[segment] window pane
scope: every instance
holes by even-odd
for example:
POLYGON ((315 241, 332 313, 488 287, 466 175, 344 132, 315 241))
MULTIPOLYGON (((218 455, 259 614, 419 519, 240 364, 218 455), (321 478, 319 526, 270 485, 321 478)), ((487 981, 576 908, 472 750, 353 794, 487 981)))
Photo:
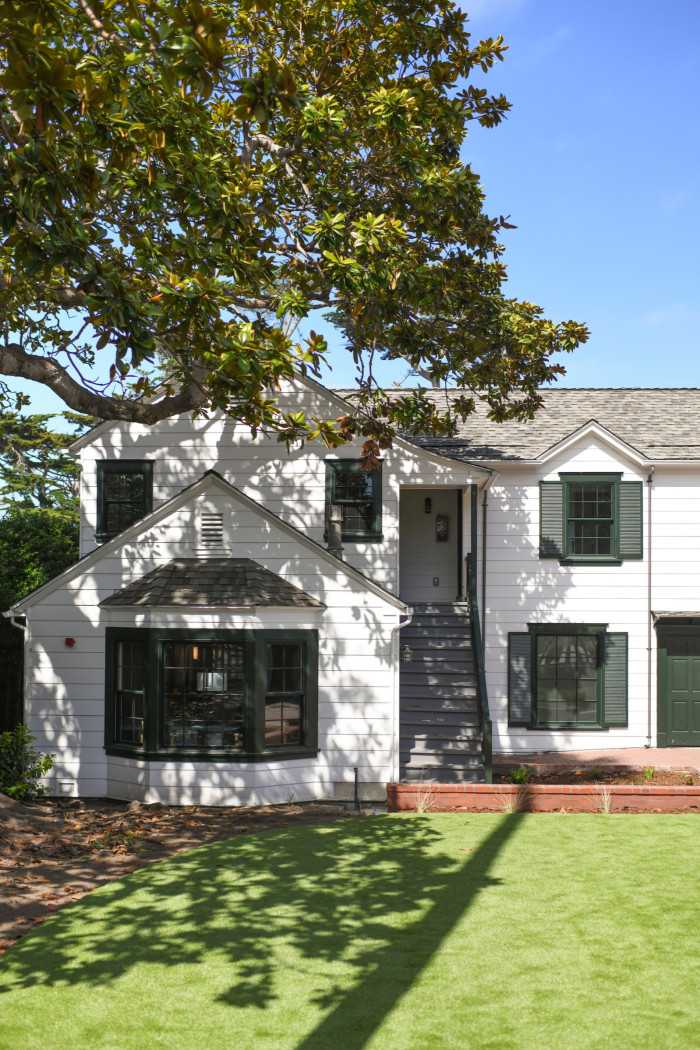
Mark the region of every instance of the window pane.
POLYGON ((98 475, 101 494, 100 498, 101 518, 98 524, 98 529, 108 533, 118 533, 146 514, 150 505, 150 472, 141 468, 102 469, 98 475))
POLYGON ((330 467, 332 474, 332 502, 342 507, 342 528, 345 533, 371 532, 375 529, 376 505, 381 481, 379 472, 365 472, 358 464, 352 468, 340 465, 330 467))
POLYGON ((271 643, 266 646, 267 680, 267 693, 265 703, 265 747, 273 747, 300 744, 303 696, 303 675, 304 647, 302 643, 271 643))
POLYGON ((569 483, 568 488, 568 553, 573 555, 595 557, 604 557, 613 555, 613 485, 609 483, 569 483))
POLYGON ((360 470, 335 470, 335 497, 339 502, 346 500, 356 501, 371 500, 373 495, 373 473, 360 470))
POLYGON ((243 736, 243 645, 239 643, 202 642, 194 641, 186 643, 168 643, 163 648, 163 683, 164 747, 229 748, 242 746, 243 736))
POLYGON ((537 720, 542 724, 576 724, 580 722, 596 723, 597 713, 597 683, 598 639, 596 635, 537 635, 537 688, 536 692, 537 720))

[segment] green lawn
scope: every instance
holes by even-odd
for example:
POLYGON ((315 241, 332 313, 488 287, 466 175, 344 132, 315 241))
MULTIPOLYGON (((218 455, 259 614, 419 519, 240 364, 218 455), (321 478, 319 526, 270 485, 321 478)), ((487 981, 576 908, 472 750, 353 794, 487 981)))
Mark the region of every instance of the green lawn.
POLYGON ((700 818, 694 816, 466 815, 386 816, 271 833, 205 846, 103 888, 46 922, 2 957, 0 980, 0 1048, 29 1050, 220 1050, 438 1050, 547 1050, 700 1047, 700 818))

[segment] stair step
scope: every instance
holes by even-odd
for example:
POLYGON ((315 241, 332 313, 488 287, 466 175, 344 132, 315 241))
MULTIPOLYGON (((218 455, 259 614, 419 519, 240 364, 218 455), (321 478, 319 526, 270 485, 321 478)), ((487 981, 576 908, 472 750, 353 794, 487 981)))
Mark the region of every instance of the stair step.
POLYGON ((471 648, 471 635, 468 629, 464 630, 460 629, 445 628, 438 630, 433 628, 410 625, 400 631, 400 639, 402 644, 406 643, 411 644, 411 640, 420 641, 430 647, 444 647, 448 645, 454 648, 471 648))
POLYGON ((458 770, 443 770, 423 769, 419 770, 407 769, 401 771, 401 781, 407 783, 421 782, 426 788, 426 794, 431 783, 441 784, 462 783, 483 783, 485 779, 483 766, 458 770))
POLYGON ((407 755, 418 756, 426 756, 432 758, 438 758, 444 755, 454 759, 464 755, 481 755, 481 738, 476 736, 465 740, 443 741, 437 740, 412 742, 410 739, 402 740, 400 747, 400 752, 407 755))
POLYGON ((401 734, 414 733, 427 733, 432 730, 439 731, 453 729, 457 731, 469 729, 480 732, 480 723, 477 712, 451 711, 447 710, 423 714, 419 712, 412 713, 401 719, 400 730, 401 734))

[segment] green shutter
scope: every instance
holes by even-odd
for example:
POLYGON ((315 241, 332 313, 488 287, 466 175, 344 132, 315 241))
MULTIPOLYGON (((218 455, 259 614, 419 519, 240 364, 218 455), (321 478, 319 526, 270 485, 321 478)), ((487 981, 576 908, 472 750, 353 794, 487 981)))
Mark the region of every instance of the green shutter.
POLYGON ((643 559, 643 484, 640 480, 631 482, 620 482, 619 489, 619 555, 621 559, 643 559))
POLYGON ((509 633, 508 638, 508 722, 510 726, 528 726, 532 721, 532 636, 528 633, 509 633))
POLYGON ((563 503, 563 484, 557 481, 549 482, 542 481, 540 485, 540 543, 539 554, 540 558, 564 558, 563 547, 564 518, 563 503))
POLYGON ((615 632, 604 635, 605 657, 605 677, 603 711, 603 724, 607 727, 627 727, 628 720, 628 634, 615 632))

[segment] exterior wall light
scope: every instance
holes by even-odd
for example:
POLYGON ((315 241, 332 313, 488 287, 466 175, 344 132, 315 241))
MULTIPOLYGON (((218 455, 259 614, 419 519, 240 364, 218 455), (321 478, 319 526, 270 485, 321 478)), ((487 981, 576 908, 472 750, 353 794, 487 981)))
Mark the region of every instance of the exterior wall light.
POLYGON ((401 658, 402 662, 408 663, 412 662, 412 651, 409 645, 405 644, 401 648, 401 658))
POLYGON ((432 513, 432 501, 431 497, 426 497, 424 501, 424 505, 425 513, 429 515, 432 513))

